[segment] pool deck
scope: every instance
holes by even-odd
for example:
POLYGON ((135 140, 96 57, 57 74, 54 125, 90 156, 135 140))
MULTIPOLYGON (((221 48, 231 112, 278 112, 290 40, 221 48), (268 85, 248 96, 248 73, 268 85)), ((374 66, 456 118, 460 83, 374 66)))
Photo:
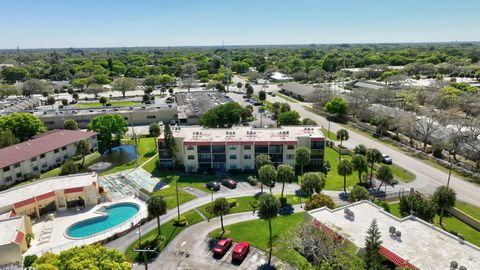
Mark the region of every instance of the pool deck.
POLYGON ((92 207, 87 207, 76 213, 74 209, 66 210, 62 210, 57 212, 53 220, 49 220, 45 217, 32 225, 35 238, 31 241, 31 246, 24 255, 40 255, 46 252, 58 253, 64 250, 74 247, 97 242, 107 238, 116 233, 121 232, 129 228, 132 222, 136 223, 147 216, 147 208, 144 202, 137 199, 130 197, 118 201, 99 204, 92 207), (99 208, 113 204, 121 203, 123 202, 131 202, 139 205, 139 212, 129 220, 113 228, 101 233, 84 238, 78 239, 72 239, 65 236, 65 233, 68 227, 77 222, 103 215, 100 213, 96 212, 99 208))

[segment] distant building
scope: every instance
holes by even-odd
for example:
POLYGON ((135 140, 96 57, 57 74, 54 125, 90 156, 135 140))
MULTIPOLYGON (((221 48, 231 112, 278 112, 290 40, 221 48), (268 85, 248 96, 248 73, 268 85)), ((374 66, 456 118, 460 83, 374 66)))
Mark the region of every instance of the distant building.
POLYGON ((81 140, 88 140, 92 151, 98 150, 98 145, 96 133, 92 132, 65 130, 53 130, 37 136, 30 140, 0 149, 0 188, 12 185, 17 182, 22 180, 29 179, 43 172, 59 166, 69 159, 76 155, 76 148, 75 143, 81 140))
POLYGON ((193 91, 189 92, 178 92, 174 95, 177 103, 178 111, 178 120, 180 125, 199 125, 199 121, 200 117, 204 114, 210 109, 218 105, 233 101, 229 97, 225 96, 220 93, 216 91, 193 91))
POLYGON ((268 76, 270 80, 278 82, 286 81, 291 80, 293 80, 293 77, 289 76, 286 75, 280 72, 273 72, 268 76))
POLYGON ((463 266, 467 269, 479 269, 480 263, 480 248, 458 237, 412 215, 402 218, 398 218, 385 211, 380 207, 368 201, 362 201, 334 209, 329 209, 325 207, 306 212, 305 220, 336 239, 346 238, 356 246, 360 248, 359 254, 363 254, 364 250, 366 233, 372 221, 376 219, 381 235, 382 244, 379 250, 380 254, 398 267, 405 267, 411 269, 433 270, 442 269, 450 269, 450 263, 455 260, 459 266, 463 266), (395 230, 398 234, 393 233, 389 230, 395 230))
POLYGON ((21 112, 25 110, 31 110, 36 108, 41 105, 41 101, 40 100, 36 98, 18 97, 10 97, 2 100, 0 100, 0 114, 3 115, 9 114, 15 112, 21 112))
POLYGON ((357 80, 350 82, 348 85, 353 88, 360 88, 374 90, 380 90, 384 89, 386 85, 382 83, 377 82, 368 80, 357 80))
POLYGON ((173 104, 167 105, 140 106, 122 107, 111 107, 89 108, 84 109, 76 108, 72 108, 57 110, 40 110, 30 111, 44 123, 48 129, 63 129, 64 121, 68 119, 74 119, 78 124, 79 128, 83 129, 87 128, 88 123, 95 117, 107 114, 119 114, 131 125, 148 125, 153 122, 163 121, 164 122, 169 122, 172 120, 176 120, 178 112, 177 110, 177 106, 173 104))
POLYGON ((32 225, 29 217, 21 215, 16 216, 12 216, 8 213, 4 215, 0 215, 0 269, 17 270, 23 269, 23 260, 22 253, 28 250, 28 248, 26 239, 28 234, 32 234, 32 225))
POLYGON ((9 213, 9 216, 27 215, 31 218, 35 219, 49 213, 63 209, 96 205, 98 201, 98 188, 97 173, 88 173, 54 177, 33 182, 29 184, 19 186, 0 192, 0 214, 9 213))
POLYGON ((287 95, 299 100, 304 101, 311 102, 315 101, 315 93, 318 91, 314 87, 294 82, 288 82, 290 83, 286 83, 279 86, 280 90, 283 94, 287 95))
MULTIPOLYGON (((268 129, 245 127, 235 127, 228 129, 213 129, 197 127, 171 127, 177 146, 176 163, 185 167, 185 171, 190 172, 206 171, 211 172, 244 171, 253 170, 255 166, 255 157, 261 154, 270 155, 273 165, 287 164, 295 167, 295 152, 298 147, 306 147, 311 150, 311 167, 323 167, 325 139, 319 127, 286 126, 281 128, 268 129)), ((172 160, 166 151, 163 131, 158 139, 159 167, 172 167, 172 160)))

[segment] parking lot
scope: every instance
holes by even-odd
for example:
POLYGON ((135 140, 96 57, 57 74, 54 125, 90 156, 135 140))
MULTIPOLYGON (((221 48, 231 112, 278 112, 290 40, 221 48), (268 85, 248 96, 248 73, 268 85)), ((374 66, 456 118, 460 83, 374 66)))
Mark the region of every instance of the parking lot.
MULTIPOLYGON (((150 269, 245 269, 257 269, 266 263, 267 259, 266 255, 263 251, 251 246, 249 252, 244 260, 239 262, 235 261, 232 262, 232 252, 236 242, 232 245, 225 255, 217 258, 211 251, 211 247, 216 243, 208 238, 208 233, 219 227, 220 227, 220 218, 215 218, 207 222, 202 222, 187 228, 179 234, 149 266, 150 269)), ((236 223, 259 218, 248 212, 228 215, 224 217, 224 222, 225 226, 236 223)), ((281 263, 275 256, 272 260, 277 269, 285 269, 285 265, 281 263)), ((144 269, 144 266, 136 264, 133 269, 144 269)))

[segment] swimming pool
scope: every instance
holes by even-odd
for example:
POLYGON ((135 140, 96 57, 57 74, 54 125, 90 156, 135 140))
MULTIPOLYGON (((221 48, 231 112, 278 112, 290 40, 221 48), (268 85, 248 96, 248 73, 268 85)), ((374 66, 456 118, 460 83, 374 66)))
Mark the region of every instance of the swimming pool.
POLYGON ((103 207, 97 210, 104 213, 102 216, 84 220, 76 223, 67 228, 66 235, 71 238, 82 238, 90 236, 104 231, 121 224, 125 222, 131 218, 138 213, 140 208, 137 204, 133 203, 123 202, 125 203, 119 203, 108 206, 103 207))

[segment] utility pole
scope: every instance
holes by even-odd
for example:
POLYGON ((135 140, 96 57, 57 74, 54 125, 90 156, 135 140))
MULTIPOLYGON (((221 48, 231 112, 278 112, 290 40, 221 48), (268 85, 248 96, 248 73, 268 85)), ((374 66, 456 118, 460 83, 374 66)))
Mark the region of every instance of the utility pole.
POLYGON ((450 152, 449 159, 450 164, 448 178, 447 183, 447 187, 449 187, 449 186, 451 175, 453 164, 453 162, 451 158, 451 155, 454 154, 454 150, 453 150, 450 152))
POLYGON ((180 215, 179 202, 178 187, 178 182, 176 182, 176 194, 177 210, 177 215, 178 213, 177 219, 179 219, 180 215))
POLYGON ((229 87, 230 71, 230 54, 228 50, 227 51, 227 55, 226 72, 227 87, 226 91, 229 92, 229 87))

